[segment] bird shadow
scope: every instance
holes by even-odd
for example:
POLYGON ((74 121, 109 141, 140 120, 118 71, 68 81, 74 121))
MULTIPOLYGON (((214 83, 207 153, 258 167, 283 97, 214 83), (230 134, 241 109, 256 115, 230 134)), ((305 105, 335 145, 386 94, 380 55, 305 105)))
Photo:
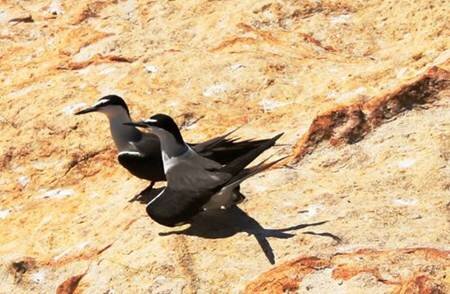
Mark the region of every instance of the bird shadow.
POLYGON ((150 185, 145 188, 145 189, 133 196, 134 197, 127 201, 130 202, 138 202, 142 204, 147 204, 159 194, 165 187, 155 188, 150 183, 150 185))
MULTIPOLYGON (((200 213, 192 219, 189 227, 185 229, 159 233, 160 236, 179 235, 184 235, 195 236, 210 239, 228 238, 238 233, 243 232, 254 236, 266 257, 271 264, 275 264, 275 257, 273 249, 266 238, 290 239, 296 235, 292 232, 308 227, 319 226, 329 221, 323 221, 296 225, 288 227, 275 229, 267 229, 260 225, 257 221, 242 210, 237 206, 233 206, 226 210, 213 210, 200 213)), ((129 201, 136 201, 142 204, 147 204, 159 194, 165 187, 158 188, 154 188, 150 185, 129 201)), ((330 233, 317 233, 310 231, 303 232, 303 234, 331 237, 336 241, 341 242, 340 238, 330 233)))
POLYGON ((291 232, 308 227, 322 225, 329 221, 314 222, 316 223, 301 224, 284 228, 274 229, 267 229, 261 226, 255 219, 251 217, 238 207, 234 206, 226 210, 220 210, 204 212, 199 214, 193 219, 188 228, 182 230, 158 233, 161 236, 166 236, 174 234, 181 235, 188 235, 211 239, 226 238, 241 232, 245 232, 249 235, 253 235, 270 263, 275 264, 275 256, 272 247, 266 238, 273 238, 286 239, 296 236, 291 232))

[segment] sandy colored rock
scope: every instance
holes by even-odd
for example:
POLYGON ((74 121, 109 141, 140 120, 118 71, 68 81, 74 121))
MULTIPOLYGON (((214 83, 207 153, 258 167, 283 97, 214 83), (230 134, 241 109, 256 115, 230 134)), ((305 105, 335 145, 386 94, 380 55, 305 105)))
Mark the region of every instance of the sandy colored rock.
POLYGON ((426 248, 407 249, 382 251, 370 249, 359 250, 352 253, 341 253, 333 255, 329 258, 303 257, 279 266, 263 274, 255 281, 249 284, 246 289, 246 293, 283 293, 287 291, 296 291, 300 293, 310 292, 315 293, 448 293, 450 290, 447 278, 448 271, 450 264, 449 256, 450 252, 426 248))
POLYGON ((448 20, 450 8, 445 1, 165 1, 7 1, 0 2, 0 266, 1 293, 233 293, 266 291, 276 293, 281 287, 302 293, 316 290, 322 293, 360 293, 361 287, 370 293, 423 293, 448 290, 450 229, 449 223, 450 171, 450 106, 448 78, 450 54, 448 20), (147 185, 118 166, 106 119, 97 113, 76 118, 72 112, 111 92, 121 95, 129 102, 133 118, 142 118, 161 111, 176 117, 188 141, 199 141, 241 126, 238 136, 262 138, 284 131, 280 146, 264 155, 290 156, 286 165, 249 179, 241 187, 248 200, 225 214, 200 216, 192 226, 172 229, 159 226, 146 216, 144 203, 127 201, 147 185), (293 273, 278 284, 271 284, 273 273, 293 273))

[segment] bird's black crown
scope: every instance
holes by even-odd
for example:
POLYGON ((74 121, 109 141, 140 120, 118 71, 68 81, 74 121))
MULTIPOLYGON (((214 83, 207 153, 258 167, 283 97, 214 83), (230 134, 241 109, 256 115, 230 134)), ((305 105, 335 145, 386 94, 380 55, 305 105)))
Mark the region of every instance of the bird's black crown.
POLYGON ((129 115, 129 110, 127 105, 125 101, 120 97, 116 95, 108 95, 99 99, 98 101, 105 101, 98 106, 103 106, 114 105, 121 106, 126 109, 126 110, 129 115))
POLYGON ((180 143, 180 144, 184 142, 178 127, 174 120, 169 116, 165 114, 158 114, 151 116, 149 120, 145 120, 144 122, 152 126, 154 126, 165 130, 170 133, 175 137, 176 141, 180 143))

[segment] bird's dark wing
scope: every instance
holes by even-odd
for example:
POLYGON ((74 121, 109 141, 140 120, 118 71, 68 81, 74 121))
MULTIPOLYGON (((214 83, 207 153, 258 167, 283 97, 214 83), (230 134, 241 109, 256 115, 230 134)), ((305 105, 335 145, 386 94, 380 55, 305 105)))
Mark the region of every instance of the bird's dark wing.
POLYGON ((239 140, 239 138, 227 138, 238 129, 235 129, 230 132, 218 137, 213 138, 204 142, 196 144, 189 144, 196 152, 205 157, 215 161, 221 164, 226 164, 243 155, 263 144, 271 139, 263 140, 239 140))
POLYGON ((126 168, 129 172, 135 176, 152 181, 161 181, 165 179, 159 139, 155 135, 148 133, 142 133, 142 135, 134 141, 130 142, 131 146, 130 151, 120 152, 118 156, 119 163, 126 168))
POLYGON ((277 163, 284 159, 285 157, 274 161, 268 162, 268 159, 265 160, 256 165, 249 168, 245 168, 241 170, 236 174, 235 174, 225 183, 221 185, 220 191, 214 194, 203 207, 204 210, 219 209, 217 208, 225 209, 237 204, 245 198, 239 191, 239 186, 242 182, 248 178, 273 166, 277 163))
POLYGON ((187 191, 193 193, 210 191, 214 191, 218 189, 232 177, 232 174, 225 173, 216 171, 221 168, 221 165, 207 159, 200 157, 192 158, 180 159, 177 163, 176 167, 169 169, 166 173, 166 177, 168 182, 168 186, 174 191, 187 191))
POLYGON ((213 147, 198 153, 203 156, 218 162, 222 164, 227 164, 239 157, 255 149, 262 144, 266 143, 268 140, 248 140, 242 141, 228 140, 228 139, 222 141, 213 147))
POLYGON ((218 172, 230 174, 234 176, 238 174, 241 171, 257 157, 263 152, 274 145, 277 140, 281 137, 283 133, 277 135, 272 138, 267 140, 263 143, 241 156, 235 159, 225 166, 218 170, 218 172))
POLYGON ((132 144, 138 152, 145 156, 156 156, 160 158, 161 158, 161 151, 160 142, 157 136, 151 133, 141 133, 141 137, 138 140, 130 142, 131 146, 132 144))
POLYGON ((226 185, 226 188, 234 189, 238 184, 247 178, 272 166, 284 158, 267 163, 265 161, 251 168, 243 170, 238 174, 231 178, 226 174, 221 174, 217 172, 211 172, 203 178, 201 174, 196 174, 192 171, 190 176, 182 177, 182 182, 179 182, 180 186, 174 185, 169 181, 169 185, 164 191, 148 204, 146 210, 149 216, 157 222, 163 225, 172 227, 186 223, 202 210, 216 193, 226 185), (218 176, 214 179, 210 174, 218 176), (191 185, 188 187, 183 185, 191 185), (225 185, 224 181, 228 182, 225 185))
POLYGON ((246 166, 264 151, 274 145, 281 134, 274 137, 263 144, 234 160, 228 165, 222 166, 212 161, 195 154, 184 158, 179 158, 174 166, 168 169, 166 173, 168 184, 165 190, 147 205, 147 212, 152 219, 161 224, 167 226, 174 226, 188 222, 194 216, 199 213, 215 194, 223 189, 233 189, 241 182, 247 178, 275 164, 276 162, 266 164, 264 162, 250 169, 244 170, 246 166))
POLYGON ((246 168, 242 170, 237 174, 232 177, 226 184, 227 188, 233 188, 237 186, 246 179, 273 166, 279 162, 285 159, 287 157, 283 157, 276 160, 270 162, 266 159, 258 164, 249 168, 246 168))
POLYGON ((166 178, 164 172, 161 156, 156 154, 152 155, 141 156, 140 154, 131 152, 123 152, 118 154, 118 160, 121 165, 127 169, 130 173, 139 178, 144 179, 151 181, 164 181, 166 178))
POLYGON ((183 224, 187 222, 194 216, 199 213, 203 204, 207 202, 207 199, 210 195, 210 193, 202 193, 198 192, 195 194, 191 192, 174 190, 169 187, 167 187, 164 191, 148 204, 146 208, 147 214, 155 221, 163 225, 172 227, 174 226, 183 224))
POLYGON ((231 145, 229 144, 235 141, 235 139, 227 138, 228 137, 233 133, 239 129, 240 128, 237 128, 233 130, 221 136, 220 136, 213 138, 201 143, 192 144, 188 144, 197 152, 204 152, 209 149, 211 149, 217 146, 218 145, 226 144, 231 145))
POLYGON ((223 185, 227 181, 232 177, 228 174, 209 171, 201 168, 196 168, 189 164, 179 163, 176 169, 167 171, 168 185, 164 191, 152 201, 148 205, 146 210, 148 214, 152 219, 161 224, 167 226, 174 226, 188 222, 194 216, 200 212, 202 208, 210 199, 223 185))

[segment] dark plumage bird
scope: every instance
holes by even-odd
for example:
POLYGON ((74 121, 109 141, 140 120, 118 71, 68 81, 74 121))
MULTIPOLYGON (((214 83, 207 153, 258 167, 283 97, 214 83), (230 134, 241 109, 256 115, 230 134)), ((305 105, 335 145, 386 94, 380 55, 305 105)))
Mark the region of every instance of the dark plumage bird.
POLYGON ((225 209, 235 204, 241 200, 234 191, 242 181, 270 167, 279 161, 263 162, 253 167, 247 168, 245 167, 264 151, 274 145, 281 134, 258 144, 258 146, 239 156, 230 162, 223 164, 219 162, 205 157, 195 151, 192 147, 185 143, 175 122, 169 116, 162 114, 157 114, 146 120, 132 123, 126 123, 126 125, 148 128, 160 139, 163 163, 167 181, 167 187, 147 205, 147 212, 152 219, 165 226, 175 226, 189 222, 194 216, 202 211, 213 209, 225 209))
MULTIPOLYGON (((118 151, 118 160, 121 165, 127 169, 130 173, 139 178, 151 181, 150 187, 145 190, 152 188, 155 182, 166 180, 161 155, 160 141, 156 135, 149 133, 142 132, 137 128, 124 125, 124 124, 132 121, 130 117, 128 106, 122 98, 116 95, 109 95, 99 99, 93 106, 74 113, 77 115, 93 112, 100 112, 106 115, 109 120, 111 134, 118 151)), ((196 152, 205 157, 223 164, 229 163, 236 158, 256 148, 269 140, 247 140, 239 141, 227 138, 232 132, 226 134, 198 144, 187 144, 196 152)))

